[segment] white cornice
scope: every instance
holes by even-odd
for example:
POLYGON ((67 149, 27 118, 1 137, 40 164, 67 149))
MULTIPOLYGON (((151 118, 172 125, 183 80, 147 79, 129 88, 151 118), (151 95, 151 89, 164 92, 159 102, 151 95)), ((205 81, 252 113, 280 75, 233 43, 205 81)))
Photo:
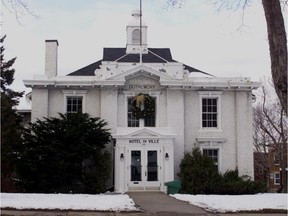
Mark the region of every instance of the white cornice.
POLYGON ((259 88, 262 84, 259 82, 253 82, 249 80, 251 79, 245 78, 215 78, 211 77, 213 78, 193 78, 185 80, 174 80, 172 81, 168 80, 164 80, 160 81, 161 86, 166 86, 170 88, 194 89, 200 90, 219 89, 234 89, 245 90, 243 89, 251 90, 259 88))
POLYGON ((88 87, 121 86, 125 85, 126 78, 131 76, 138 75, 139 71, 144 70, 146 75, 156 76, 160 78, 159 79, 160 85, 173 89, 196 90, 223 90, 227 89, 240 90, 253 90, 259 88, 262 84, 259 82, 253 82, 246 78, 217 78, 213 77, 209 78, 193 78, 185 79, 181 80, 173 78, 167 75, 152 69, 145 66, 138 66, 128 71, 115 76, 110 78, 106 80, 99 80, 94 76, 59 76, 52 79, 49 79, 45 77, 36 77, 30 80, 24 80, 24 85, 27 87, 36 87, 34 86, 43 87, 53 86, 55 87, 60 86, 73 87, 71 86, 80 87, 88 87))
POLYGON ((62 79, 44 80, 46 79, 39 80, 41 79, 24 80, 24 85, 27 87, 44 86, 42 87, 55 86, 53 87, 62 86, 66 86, 70 87, 75 86, 89 87, 93 87, 100 86, 98 87, 109 86, 122 86, 126 83, 123 81, 107 80, 99 81, 94 79, 90 77, 90 79, 80 79, 71 79, 70 77, 66 79, 62 79))

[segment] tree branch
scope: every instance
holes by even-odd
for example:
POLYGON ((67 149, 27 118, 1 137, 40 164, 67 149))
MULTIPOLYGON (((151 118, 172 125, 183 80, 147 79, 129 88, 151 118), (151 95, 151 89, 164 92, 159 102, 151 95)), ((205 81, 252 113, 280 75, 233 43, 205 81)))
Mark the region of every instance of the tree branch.
POLYGON ((29 4, 22 0, 1 0, 2 5, 8 10, 6 11, 8 11, 15 16, 16 20, 19 25, 22 25, 21 18, 27 14, 35 18, 35 19, 39 19, 40 17, 40 16, 36 14, 32 11, 30 9, 28 5, 29 4))

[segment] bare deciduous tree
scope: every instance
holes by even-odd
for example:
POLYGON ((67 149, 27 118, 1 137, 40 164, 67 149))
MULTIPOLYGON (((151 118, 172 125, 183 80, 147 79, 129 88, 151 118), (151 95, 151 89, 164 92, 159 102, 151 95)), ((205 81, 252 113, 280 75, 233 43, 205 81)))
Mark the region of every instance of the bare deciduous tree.
POLYGON ((18 24, 22 25, 21 18, 26 15, 28 14, 32 16, 37 19, 40 17, 34 13, 29 7, 27 2, 24 0, 1 0, 1 4, 11 13, 14 15, 18 23, 18 24))
MULTIPOLYGON (((273 81, 277 95, 282 107, 287 115, 287 39, 285 30, 285 26, 282 11, 281 4, 288 6, 288 0, 262 0, 262 3, 266 20, 267 29, 270 52, 271 68, 271 72, 273 81)), ((245 8, 251 4, 252 0, 207 0, 213 2, 219 10, 226 9, 233 10, 237 10, 242 9, 243 13, 245 8)), ((244 13, 242 18, 243 20, 244 13)))
MULTIPOLYGON (((264 170, 264 175, 268 173, 269 169, 268 154, 269 151, 273 151, 279 159, 279 166, 283 171, 284 176, 285 174, 286 163, 287 158, 284 157, 285 153, 287 156, 287 126, 288 122, 286 113, 281 105, 279 100, 270 100, 269 94, 267 88, 263 86, 261 94, 261 102, 256 105, 253 109, 253 133, 254 145, 256 152, 260 153, 261 159, 261 164, 264 170)), ((287 185, 283 182, 284 189, 287 193, 287 185)), ((266 177, 270 177, 266 175, 266 177)))
MULTIPOLYGON (((287 39, 285 30, 285 26, 283 17, 281 5, 286 6, 288 5, 288 0, 262 0, 262 2, 266 20, 270 52, 271 66, 271 72, 276 92, 280 102, 286 114, 287 114, 287 39)), ((235 11, 240 9, 243 11, 242 22, 244 18, 244 12, 245 8, 251 4, 253 0, 207 0, 205 2, 214 4, 216 8, 220 11, 226 9, 235 11)), ((167 0, 167 4, 170 6, 181 5, 185 4, 185 0, 167 0)))
POLYGON ((279 98, 281 104, 287 115, 287 41, 284 21, 280 4, 280 0, 262 0, 262 2, 265 14, 267 26, 269 46, 270 48, 271 70, 272 77, 276 92, 279 98))

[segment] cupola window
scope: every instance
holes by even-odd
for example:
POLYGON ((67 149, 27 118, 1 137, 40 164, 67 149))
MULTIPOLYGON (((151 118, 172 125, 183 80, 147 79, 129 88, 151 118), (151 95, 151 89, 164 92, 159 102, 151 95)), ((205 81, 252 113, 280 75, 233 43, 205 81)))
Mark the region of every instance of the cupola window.
POLYGON ((132 36, 132 44, 135 44, 140 45, 140 30, 139 29, 135 29, 134 31, 133 29, 132 36))

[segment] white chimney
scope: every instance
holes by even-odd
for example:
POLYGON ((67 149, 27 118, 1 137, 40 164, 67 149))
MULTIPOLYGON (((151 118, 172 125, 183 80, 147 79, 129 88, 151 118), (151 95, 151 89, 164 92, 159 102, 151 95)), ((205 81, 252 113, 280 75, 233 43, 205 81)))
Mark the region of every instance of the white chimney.
POLYGON ((58 41, 56 40, 45 40, 46 45, 45 56, 45 76, 46 74, 48 78, 52 78, 57 76, 57 69, 58 51, 58 41))

